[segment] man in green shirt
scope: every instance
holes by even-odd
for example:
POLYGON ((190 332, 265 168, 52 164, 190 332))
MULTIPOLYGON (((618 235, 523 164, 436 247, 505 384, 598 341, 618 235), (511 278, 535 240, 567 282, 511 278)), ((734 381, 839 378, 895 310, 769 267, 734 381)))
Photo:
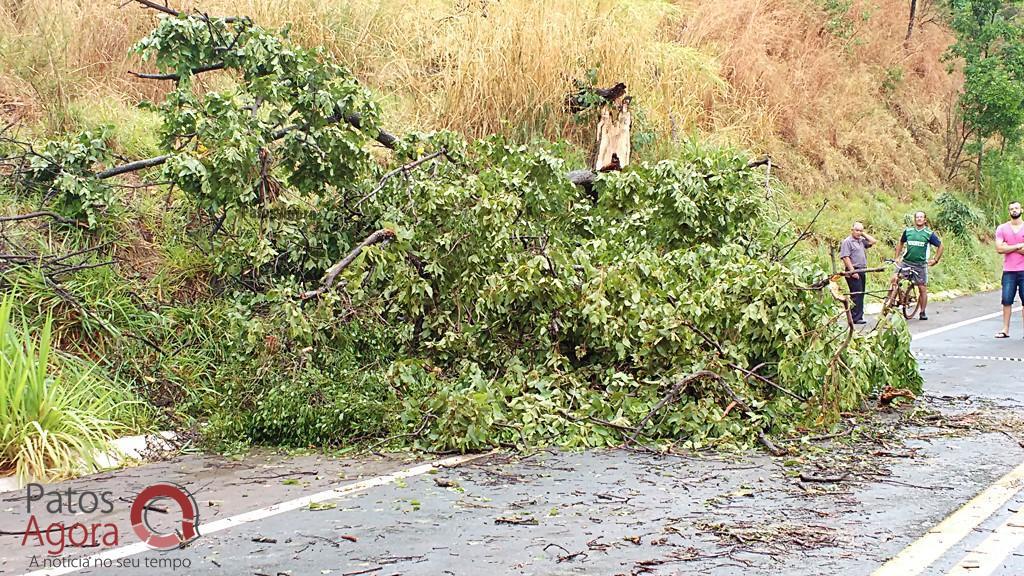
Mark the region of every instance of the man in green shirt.
POLYGON ((943 252, 943 246, 938 236, 927 227, 927 219, 924 212, 919 211, 914 214, 914 226, 905 229, 896 247, 896 258, 898 267, 911 269, 916 273, 915 280, 918 286, 920 309, 919 320, 928 320, 926 312, 927 300, 927 267, 938 264, 943 252), (933 258, 930 253, 931 246, 937 247, 933 258))

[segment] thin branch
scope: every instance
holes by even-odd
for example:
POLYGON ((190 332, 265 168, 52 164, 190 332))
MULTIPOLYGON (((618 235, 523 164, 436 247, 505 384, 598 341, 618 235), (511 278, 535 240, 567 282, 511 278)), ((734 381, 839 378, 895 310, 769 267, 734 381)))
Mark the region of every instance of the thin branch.
MULTIPOLYGON (((752 410, 749 406, 727 383, 723 378, 719 378, 718 382, 723 388, 734 402, 739 406, 744 413, 749 414, 753 414, 752 410)), ((775 456, 785 455, 785 451, 777 447, 768 437, 763 430, 759 430, 757 434, 758 440, 775 456)))
MULTIPOLYGON (((141 79, 164 80, 172 80, 176 81, 180 80, 180 75, 175 73, 144 73, 129 71, 129 73, 141 79)), ((190 75, 197 75, 206 72, 225 69, 226 65, 223 61, 195 68, 191 70, 190 75)))
POLYGON ((389 229, 382 229, 374 232, 353 249, 347 256, 327 270, 322 281, 322 286, 318 289, 301 293, 299 298, 306 300, 320 295, 330 290, 337 276, 357 258, 362 253, 363 249, 376 244, 385 243, 395 239, 395 232, 389 229))
POLYGON ((73 257, 82 255, 91 252, 100 250, 108 246, 112 245, 115 241, 109 241, 92 247, 83 249, 58 257, 52 259, 53 262, 58 263, 73 257))
POLYGON ((18 221, 43 217, 48 217, 65 224, 82 226, 82 224, 76 220, 67 218, 61 215, 51 211, 38 211, 29 213, 11 216, 0 216, 0 222, 18 221))
POLYGON ((793 243, 789 245, 785 252, 780 256, 773 259, 776 262, 782 262, 796 246, 801 241, 809 236, 809 232, 829 202, 825 199, 815 215, 793 243))
POLYGON ((389 179, 400 173, 407 174, 423 164, 440 156, 447 154, 446 148, 442 149, 399 167, 385 174, 381 179, 376 187, 369 193, 358 200, 352 208, 357 208, 366 200, 376 195, 385 185, 389 179))
POLYGON ((752 377, 775 388, 780 391, 801 402, 805 401, 806 399, 773 381, 759 374, 754 370, 750 370, 742 367, 725 359, 725 353, 724 348, 707 334, 688 321, 683 323, 698 335, 718 352, 719 359, 723 361, 727 367, 744 373, 748 378, 752 377))
POLYGON ((635 443, 637 438, 643 430, 645 425, 667 404, 675 400, 683 389, 692 382, 705 378, 710 378, 722 381, 722 377, 718 374, 714 372, 706 370, 702 370, 679 379, 669 391, 649 412, 637 425, 632 434, 628 439, 628 443, 635 443))
POLYGON ((101 267, 111 265, 116 263, 116 259, 102 262, 90 264, 83 264, 74 266, 70 266, 53 272, 50 276, 56 276, 58 275, 76 272, 82 270, 101 267))

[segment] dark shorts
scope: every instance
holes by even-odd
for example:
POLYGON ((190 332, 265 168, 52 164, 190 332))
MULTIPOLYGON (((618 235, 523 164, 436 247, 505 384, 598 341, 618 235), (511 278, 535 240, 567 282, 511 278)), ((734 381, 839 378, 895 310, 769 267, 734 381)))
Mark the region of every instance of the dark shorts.
POLYGON ((900 265, 899 271, 902 277, 911 277, 911 275, 906 273, 905 270, 909 269, 914 271, 915 275, 913 276, 914 284, 917 285, 927 285, 928 267, 926 263, 916 263, 904 261, 900 265))
POLYGON ((1024 302, 1024 271, 1004 271, 1002 275, 1002 289, 1001 304, 1008 307, 1014 303, 1015 296, 1019 296, 1023 304, 1024 302))

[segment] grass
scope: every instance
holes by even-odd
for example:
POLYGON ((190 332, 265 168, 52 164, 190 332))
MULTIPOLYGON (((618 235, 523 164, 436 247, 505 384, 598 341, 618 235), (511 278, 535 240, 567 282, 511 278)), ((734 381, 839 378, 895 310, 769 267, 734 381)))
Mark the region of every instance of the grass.
MULTIPOLYGON (((593 137, 590 125, 578 126, 561 108, 573 81, 596 69, 599 83, 626 82, 660 142, 676 142, 691 135, 772 154, 784 168, 786 181, 802 195, 821 196, 823 188, 844 183, 893 189, 923 182, 938 186, 945 108, 961 77, 947 74, 940 56, 952 39, 947 30, 935 23, 918 28, 905 49, 905 0, 857 0, 838 12, 815 0, 725 0, 714 2, 691 0, 510 0, 499 2, 368 0, 181 0, 172 4, 182 9, 199 7, 212 14, 244 14, 271 28, 290 27, 292 37, 305 45, 325 47, 377 93, 384 104, 386 124, 395 132, 449 128, 476 137, 498 132, 524 140, 540 137, 570 140, 587 150, 593 137)), ((142 66, 125 51, 152 26, 154 12, 113 2, 67 2, 59 0, 0 0, 0 113, 22 115, 56 132, 128 114, 130 133, 119 135, 124 151, 144 152, 152 124, 130 107, 136 100, 157 98, 168 84, 137 79, 127 73, 142 66)))
POLYGON ((142 412, 130 395, 103 380, 92 368, 54 351, 51 339, 51 321, 47 318, 37 336, 31 335, 25 325, 18 326, 12 319, 15 297, 7 296, 0 303, 0 469, 12 469, 23 483, 32 479, 51 481, 75 475, 93 468, 98 455, 109 450, 108 441, 131 428, 127 424, 142 412))
POLYGON ((981 206, 985 213, 987 222, 992 228, 1008 219, 1007 212, 1007 207, 1012 201, 1024 202, 1024 153, 1017 151, 991 153, 986 157, 983 181, 979 191, 975 195, 977 203, 981 206))
MULTIPOLYGON (((818 219, 814 235, 804 248, 811 252, 818 264, 826 269, 831 268, 830 247, 834 247, 837 254, 839 242, 848 235, 853 221, 861 221, 865 226, 865 230, 880 242, 868 252, 870 267, 885 266, 883 259, 894 258, 896 244, 904 228, 911 225, 914 211, 924 210, 931 218, 933 228, 941 238, 945 246, 943 257, 939 265, 929 269, 930 292, 954 294, 994 289, 998 286, 1001 258, 995 251, 992 236, 983 225, 973 226, 965 236, 958 236, 942 228, 937 216, 938 212, 933 200, 939 195, 933 190, 922 186, 899 195, 882 190, 852 187, 835 189, 830 196, 829 203, 818 219)), ((786 200, 794 209, 796 222, 803 226, 812 219, 820 204, 815 205, 809 199, 791 196, 786 200)), ((880 279, 875 289, 885 290, 880 279)))

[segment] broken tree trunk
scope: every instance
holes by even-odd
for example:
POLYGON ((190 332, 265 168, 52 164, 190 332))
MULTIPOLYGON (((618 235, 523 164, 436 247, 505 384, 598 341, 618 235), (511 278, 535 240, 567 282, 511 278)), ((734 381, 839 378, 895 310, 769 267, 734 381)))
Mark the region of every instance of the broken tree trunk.
POLYGON ((602 172, 616 170, 620 170, 628 165, 630 160, 631 145, 630 138, 631 124, 630 97, 626 96, 610 102, 602 106, 597 131, 596 152, 593 165, 594 172, 602 172))

